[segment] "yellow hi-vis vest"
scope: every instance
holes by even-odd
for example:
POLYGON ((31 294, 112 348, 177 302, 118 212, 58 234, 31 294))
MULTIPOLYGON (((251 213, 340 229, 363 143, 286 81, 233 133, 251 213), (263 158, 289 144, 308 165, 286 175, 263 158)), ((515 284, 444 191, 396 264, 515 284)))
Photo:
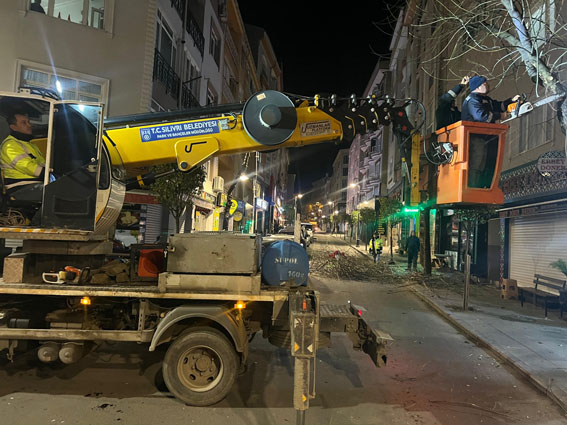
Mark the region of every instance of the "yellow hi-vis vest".
POLYGON ((381 238, 378 238, 374 240, 374 247, 373 245, 373 241, 371 238, 368 245, 368 249, 369 251, 373 251, 375 250, 377 251, 382 249, 382 242, 381 238))
POLYGON ((0 144, 0 169, 2 167, 3 177, 7 179, 15 179, 19 180, 32 179, 37 179, 42 172, 45 166, 45 160, 39 148, 33 143, 20 140, 10 135, 0 144))

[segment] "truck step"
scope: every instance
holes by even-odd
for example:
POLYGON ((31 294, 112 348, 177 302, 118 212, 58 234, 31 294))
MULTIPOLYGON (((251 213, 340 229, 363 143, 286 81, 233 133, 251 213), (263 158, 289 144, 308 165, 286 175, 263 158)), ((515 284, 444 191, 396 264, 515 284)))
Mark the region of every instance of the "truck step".
POLYGON ((345 318, 349 317, 353 317, 353 313, 350 310, 348 305, 344 304, 340 305, 330 304, 320 304, 320 318, 339 318, 343 317, 345 318))

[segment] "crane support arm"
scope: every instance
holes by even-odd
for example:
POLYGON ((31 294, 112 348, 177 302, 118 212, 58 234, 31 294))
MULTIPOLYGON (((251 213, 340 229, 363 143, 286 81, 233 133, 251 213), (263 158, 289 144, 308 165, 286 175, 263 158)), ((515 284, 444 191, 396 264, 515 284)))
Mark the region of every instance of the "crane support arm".
POLYGON ((241 107, 234 105, 235 112, 230 112, 226 109, 216 117, 207 116, 197 119, 182 119, 179 111, 175 112, 175 120, 168 120, 163 113, 155 115, 159 122, 148 123, 133 119, 129 125, 127 119, 113 119, 114 123, 105 126, 105 142, 115 148, 125 169, 136 169, 164 163, 176 163, 180 171, 188 171, 214 156, 310 145, 327 142, 350 142, 356 134, 376 130, 381 125, 395 124, 404 127, 411 127, 403 108, 394 108, 392 103, 382 102, 373 97, 358 100, 354 98, 339 100, 333 97, 324 99, 318 96, 310 99, 302 98, 293 99, 279 92, 270 90, 256 93, 241 107))

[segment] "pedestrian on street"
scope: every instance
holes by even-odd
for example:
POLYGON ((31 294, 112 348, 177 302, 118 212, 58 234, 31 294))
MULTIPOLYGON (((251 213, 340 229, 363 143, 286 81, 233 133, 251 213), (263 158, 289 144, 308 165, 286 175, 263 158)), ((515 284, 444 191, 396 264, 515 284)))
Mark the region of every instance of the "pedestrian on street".
POLYGON ((463 89, 469 82, 469 77, 466 76, 462 78, 461 82, 443 94, 439 100, 437 109, 436 110, 436 119, 437 125, 436 130, 446 127, 461 120, 461 113, 456 105, 456 97, 460 94, 463 89))
POLYGON ((382 245, 382 240, 380 236, 375 232, 374 232, 371 239, 370 240, 368 245, 368 249, 370 253, 373 257, 375 263, 378 263, 380 259, 380 254, 381 256, 383 246, 382 245))
POLYGON ((420 242, 419 238, 415 236, 415 231, 411 231, 410 235, 406 241, 406 246, 405 248, 407 252, 408 263, 407 270, 411 270, 412 266, 414 271, 417 271, 417 259, 420 248, 420 242))

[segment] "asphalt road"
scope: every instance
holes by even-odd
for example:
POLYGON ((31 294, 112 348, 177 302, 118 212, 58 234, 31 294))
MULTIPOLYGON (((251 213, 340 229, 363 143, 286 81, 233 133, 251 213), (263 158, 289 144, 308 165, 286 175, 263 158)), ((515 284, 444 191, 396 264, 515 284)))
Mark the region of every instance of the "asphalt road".
MULTIPOLYGON (((316 371, 317 395, 306 415, 306 424, 392 424, 451 424, 531 424, 544 425, 567 424, 565 416, 555 405, 482 349, 476 347, 401 286, 394 286, 375 281, 340 281, 312 276, 313 283, 328 303, 343 303, 350 300, 367 308, 365 315, 371 324, 390 333, 395 340, 390 348, 388 366, 377 370, 365 354, 353 351, 349 340, 343 335, 332 336, 331 348, 319 350, 316 371)), ((296 424, 296 417, 292 405, 293 362, 287 351, 273 347, 258 335, 252 342, 248 371, 239 377, 233 390, 225 400, 210 408, 192 408, 169 396, 161 379, 160 361, 163 353, 146 353, 145 347, 132 344, 103 345, 75 365, 45 365, 37 361, 34 353, 20 356, 13 363, 0 359, 0 424, 94 424, 197 424, 216 425, 259 424, 296 424)), ((337 249, 356 255, 356 251, 341 244, 341 240, 318 234, 317 242, 309 249, 331 252, 337 249)))

